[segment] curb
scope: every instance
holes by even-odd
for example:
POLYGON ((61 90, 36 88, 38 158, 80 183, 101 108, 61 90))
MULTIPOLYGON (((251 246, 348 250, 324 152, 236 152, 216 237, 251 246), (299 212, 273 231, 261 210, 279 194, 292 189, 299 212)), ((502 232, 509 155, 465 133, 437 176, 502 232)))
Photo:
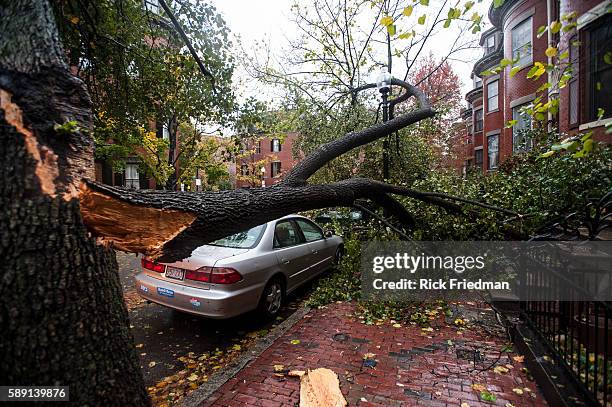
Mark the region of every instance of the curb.
POLYGON ((266 350, 281 336, 312 310, 308 307, 301 307, 286 319, 273 329, 264 337, 258 340, 256 344, 248 351, 227 365, 225 369, 212 377, 209 381, 203 384, 184 398, 180 404, 183 407, 199 407, 215 392, 230 379, 237 374, 253 360, 259 356, 266 350))

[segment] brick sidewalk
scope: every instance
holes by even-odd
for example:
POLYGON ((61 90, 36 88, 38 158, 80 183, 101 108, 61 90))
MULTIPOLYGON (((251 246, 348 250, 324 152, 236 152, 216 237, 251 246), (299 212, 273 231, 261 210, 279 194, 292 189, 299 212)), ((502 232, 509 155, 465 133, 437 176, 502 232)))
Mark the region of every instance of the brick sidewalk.
MULTIPOLYGON (((430 406, 461 405, 540 406, 547 405, 534 383, 521 371, 523 365, 511 358, 517 354, 502 353, 507 338, 481 324, 470 326, 460 335, 455 326, 446 324, 442 318, 431 325, 437 327, 432 331, 423 330, 420 326, 409 325, 396 328, 388 323, 381 325, 365 325, 353 316, 356 306, 352 303, 337 303, 326 308, 311 311, 257 358, 215 392, 204 405, 210 406, 293 406, 299 403, 299 378, 277 377, 274 373, 274 365, 284 365, 286 369, 306 370, 321 367, 330 368, 338 374, 342 391, 350 406, 406 406, 421 405, 430 406), (497 399, 487 403, 481 399, 482 390, 491 394, 497 399), (369 353, 368 358, 364 364, 364 355, 369 353)), ((471 311, 475 315, 488 313, 471 311)))

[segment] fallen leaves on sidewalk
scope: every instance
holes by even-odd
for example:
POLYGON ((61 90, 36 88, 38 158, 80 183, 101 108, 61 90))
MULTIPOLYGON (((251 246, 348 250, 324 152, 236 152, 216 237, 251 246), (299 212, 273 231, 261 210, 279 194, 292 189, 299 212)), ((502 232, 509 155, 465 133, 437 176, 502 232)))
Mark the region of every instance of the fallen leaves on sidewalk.
MULTIPOLYGON (((256 333, 253 334, 247 334, 240 342, 230 345, 225 349, 218 348, 214 351, 198 354, 191 352, 177 358, 177 362, 183 364, 183 369, 172 375, 164 378, 153 386, 147 388, 153 406, 164 407, 175 405, 186 395, 208 381, 210 375, 222 368, 241 354, 242 350, 246 348, 260 336, 256 333)), ((155 362, 150 362, 149 367, 155 366, 155 362)))
POLYGON ((135 289, 125 290, 123 294, 124 300, 128 311, 141 307, 146 304, 146 300, 139 296, 135 289))

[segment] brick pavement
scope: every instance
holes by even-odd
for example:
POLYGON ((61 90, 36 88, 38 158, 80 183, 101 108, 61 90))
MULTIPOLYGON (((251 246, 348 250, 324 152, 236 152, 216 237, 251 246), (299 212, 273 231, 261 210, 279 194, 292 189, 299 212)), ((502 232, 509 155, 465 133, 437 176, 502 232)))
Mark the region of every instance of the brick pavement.
POLYGON ((366 325, 354 316, 355 303, 336 303, 323 309, 313 310, 283 335, 270 347, 221 387, 205 402, 204 406, 296 406, 299 402, 299 378, 279 377, 274 374, 274 365, 284 365, 286 369, 312 369, 320 367, 330 368, 338 374, 342 391, 350 406, 458 406, 465 402, 470 406, 488 405, 511 406, 546 406, 545 402, 534 382, 530 381, 522 370, 523 364, 511 358, 517 354, 502 352, 507 339, 497 331, 479 325, 469 326, 460 335, 456 326, 445 323, 442 318, 432 324, 433 332, 416 325, 408 325, 397 328, 388 323, 381 325, 366 325), (487 402, 480 397, 484 388, 497 399, 487 402))

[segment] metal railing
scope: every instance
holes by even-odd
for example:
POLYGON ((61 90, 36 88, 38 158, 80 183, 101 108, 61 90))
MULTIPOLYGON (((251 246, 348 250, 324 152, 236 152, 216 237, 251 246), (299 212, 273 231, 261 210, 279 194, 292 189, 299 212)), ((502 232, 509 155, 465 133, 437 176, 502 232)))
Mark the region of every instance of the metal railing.
MULTIPOLYGON (((612 404, 612 303, 600 301, 523 301, 521 305, 521 315, 550 352, 549 361, 563 367, 588 404, 606 406, 612 404)), ((601 199, 590 200, 581 213, 576 212, 545 227, 531 240, 536 241, 552 240, 565 241, 610 240, 609 229, 612 224, 612 191, 601 199)), ((560 276, 550 272, 552 266, 551 262, 559 260, 544 256, 535 259, 541 266, 538 271, 529 275, 529 281, 525 283, 527 288, 532 283, 533 287, 549 286, 555 284, 554 279, 569 279, 577 284, 563 284, 565 291, 563 298, 583 298, 581 288, 586 286, 589 270, 572 270, 568 275, 560 276)))

